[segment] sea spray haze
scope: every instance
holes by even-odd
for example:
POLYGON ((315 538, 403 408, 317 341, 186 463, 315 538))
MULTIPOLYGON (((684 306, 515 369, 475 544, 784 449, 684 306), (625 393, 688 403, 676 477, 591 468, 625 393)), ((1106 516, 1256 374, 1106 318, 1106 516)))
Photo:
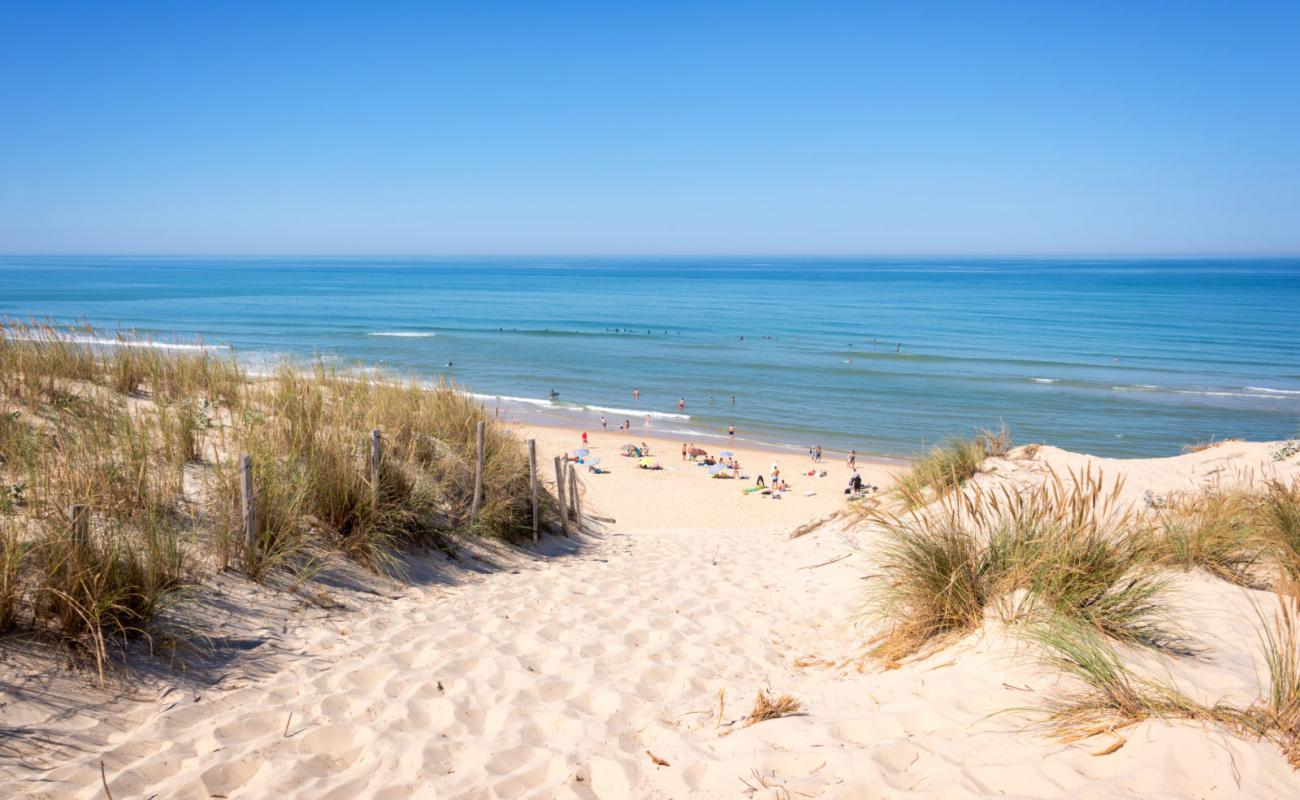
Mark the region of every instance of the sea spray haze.
POLYGON ((983 425, 1007 424, 1020 442, 1042 440, 1107 456, 1175 455, 1186 444, 1231 436, 1275 440, 1300 430, 1300 343, 1294 309, 1300 308, 1300 260, 1124 260, 684 258, 439 258, 435 259, 26 257, 0 256, 0 314, 134 328, 164 342, 177 335, 230 345, 252 366, 311 356, 455 379, 513 418, 553 418, 595 428, 602 413, 612 430, 624 421, 688 438, 720 433, 733 422, 743 439, 901 455, 983 425))

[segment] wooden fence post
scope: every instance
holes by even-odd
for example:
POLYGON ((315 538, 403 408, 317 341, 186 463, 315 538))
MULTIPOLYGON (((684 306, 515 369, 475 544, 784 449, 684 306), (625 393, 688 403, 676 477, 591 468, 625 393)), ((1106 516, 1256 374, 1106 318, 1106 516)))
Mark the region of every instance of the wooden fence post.
POLYGON ((528 439, 529 474, 531 509, 531 520, 533 543, 537 542, 539 538, 538 504, 537 489, 537 462, 536 439, 528 439))
POLYGON ((483 487, 483 476, 485 465, 485 421, 480 420, 476 427, 476 449, 477 455, 476 460, 475 483, 473 502, 471 512, 471 518, 477 518, 482 503, 483 487))
POLYGON ((576 524, 576 530, 581 531, 582 527, 582 518, 579 491, 579 485, 576 468, 571 464, 569 468, 568 483, 570 503, 570 513, 572 514, 576 524))
POLYGON ((556 492, 559 508, 563 534, 567 537, 569 534, 569 524, 565 496, 564 466, 561 456, 555 456, 554 462, 556 477, 557 492, 556 492))
POLYGON ((89 543, 89 514, 86 506, 78 504, 70 506, 71 532, 74 543, 78 549, 87 547, 89 543))
POLYGON ((245 537, 246 547, 246 567, 251 570, 256 566, 258 550, 255 500, 252 475, 252 459, 250 455, 244 453, 241 457, 240 467, 241 473, 240 478, 243 532, 245 537))

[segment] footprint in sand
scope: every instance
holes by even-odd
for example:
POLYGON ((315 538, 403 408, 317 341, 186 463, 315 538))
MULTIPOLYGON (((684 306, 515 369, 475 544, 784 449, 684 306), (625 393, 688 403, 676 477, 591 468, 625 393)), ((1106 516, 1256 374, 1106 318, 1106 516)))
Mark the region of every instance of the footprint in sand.
POLYGON ((237 761, 220 763, 209 768, 201 774, 200 779, 204 787, 210 795, 227 795, 248 783, 257 773, 263 764, 262 760, 253 755, 237 761))
POLYGON ((332 754, 341 752, 353 746, 357 741, 359 732, 364 729, 357 726, 348 724, 334 724, 312 729, 303 736, 299 743, 299 751, 309 755, 332 754))

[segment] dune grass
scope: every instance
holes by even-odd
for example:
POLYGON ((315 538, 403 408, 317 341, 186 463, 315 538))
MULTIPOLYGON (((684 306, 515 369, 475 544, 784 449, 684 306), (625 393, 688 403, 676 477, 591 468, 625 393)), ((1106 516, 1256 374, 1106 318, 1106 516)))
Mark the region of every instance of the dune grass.
MULTIPOLYGON (((239 566, 255 581, 286 571, 300 578, 332 555, 347 558, 377 572, 396 573, 401 549, 443 543, 447 536, 482 536, 514 541, 531 532, 528 467, 524 444, 497 426, 467 394, 450 385, 431 386, 386 375, 340 373, 318 364, 306 371, 285 365, 269 380, 252 383, 232 354, 191 343, 169 343, 165 349, 127 333, 108 334, 87 328, 70 332, 47 323, 0 321, 0 631, 22 629, 59 639, 92 656, 102 675, 110 641, 147 632, 150 621, 177 590, 212 569, 239 566), (251 548, 243 534, 238 456, 251 454, 258 526, 251 548), (484 497, 479 512, 471 517, 478 422, 486 423, 484 497), (90 508, 90 536, 73 537, 69 508, 75 504, 90 508), (382 460, 370 464, 370 430, 382 430, 382 460)), ((542 493, 542 525, 547 528, 559 515, 553 498, 542 493)))
POLYGON ((1113 508, 1121 484, 1106 485, 1102 475, 1087 472, 1063 481, 1059 478, 1022 492, 987 493, 979 490, 948 495, 924 509, 900 514, 874 511, 874 521, 883 536, 876 562, 878 573, 868 596, 868 613, 886 626, 871 653, 888 663, 944 643, 948 637, 978 628, 991 610, 1009 622, 1022 622, 1047 614, 1064 616, 1118 640, 1185 653, 1189 645, 1170 629, 1163 598, 1166 585, 1151 565, 1148 532, 1136 519, 1113 508))
POLYGON ((1028 629, 1027 637, 1040 647, 1044 663, 1073 678, 1076 686, 1050 698, 1044 706, 1046 733, 1067 743, 1102 734, 1118 735, 1118 731, 1148 719, 1185 720, 1204 725, 1216 725, 1234 735, 1275 743, 1292 766, 1300 769, 1300 632, 1300 607, 1291 598, 1282 598, 1271 622, 1260 613, 1260 651, 1267 670, 1268 684, 1265 696, 1244 707, 1221 701, 1209 706, 1193 699, 1171 682, 1138 675, 1125 665, 1116 649, 1092 628, 1059 616, 1045 619, 1028 629))
POLYGON ((909 508, 918 508, 961 487, 967 480, 976 475, 987 457, 1005 455, 1012 443, 1008 429, 1004 426, 996 430, 979 430, 971 438, 952 438, 912 459, 910 469, 894 476, 896 490, 909 508))
POLYGON ((1270 481, 1256 508, 1259 533, 1269 553, 1279 566, 1281 574, 1281 583, 1285 584, 1285 591, 1300 601, 1300 477, 1287 484, 1279 480, 1270 481))
POLYGON ((1159 565, 1174 569, 1199 569, 1236 584, 1256 589, 1269 588, 1294 595, 1300 586, 1300 479, 1287 482, 1272 480, 1265 483, 1262 490, 1212 488, 1204 491, 1172 497, 1156 514, 1156 534, 1153 539, 1153 555, 1159 565))
POLYGON ((186 583, 190 575, 188 559, 176 531, 169 528, 164 520, 155 519, 128 529, 116 520, 105 520, 102 526, 93 524, 91 536, 84 543, 74 540, 67 525, 51 525, 33 543, 38 567, 32 593, 34 600, 32 611, 35 628, 52 631, 92 655, 102 681, 110 639, 142 634, 168 597, 186 583))
POLYGON ((1269 546, 1256 525, 1258 498, 1247 491, 1215 488, 1207 491, 1172 498, 1156 513, 1153 543, 1153 555, 1159 564, 1177 569, 1200 569, 1235 584, 1256 588, 1264 585, 1259 574, 1269 546))
POLYGON ((0 636, 18 627, 19 610, 23 602, 23 587, 21 581, 26 549, 26 544, 19 535, 16 526, 9 520, 0 515, 0 636))
POLYGON ((1300 768, 1300 631, 1300 602, 1293 598, 1283 598, 1280 603, 1271 625, 1264 621, 1260 643, 1269 678, 1268 696, 1252 716, 1262 724, 1257 725, 1262 735, 1273 740, 1284 753, 1293 767, 1300 768))

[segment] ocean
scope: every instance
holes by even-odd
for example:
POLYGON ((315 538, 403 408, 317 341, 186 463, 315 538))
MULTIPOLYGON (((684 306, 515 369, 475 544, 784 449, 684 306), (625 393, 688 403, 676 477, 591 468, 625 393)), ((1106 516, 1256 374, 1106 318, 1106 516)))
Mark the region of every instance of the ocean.
POLYGON ((1106 456, 1162 456, 1211 438, 1279 439, 1300 432, 1300 260, 1114 260, 961 258, 340 258, 40 257, 0 256, 0 315, 134 330, 164 344, 193 341, 233 348, 255 369, 319 358, 343 368, 365 364, 428 379, 451 378, 511 418, 596 427, 604 414, 611 429, 624 422, 684 440, 722 435, 730 423, 749 442, 899 456, 981 426, 1007 425, 1017 443, 1037 441, 1106 456))

